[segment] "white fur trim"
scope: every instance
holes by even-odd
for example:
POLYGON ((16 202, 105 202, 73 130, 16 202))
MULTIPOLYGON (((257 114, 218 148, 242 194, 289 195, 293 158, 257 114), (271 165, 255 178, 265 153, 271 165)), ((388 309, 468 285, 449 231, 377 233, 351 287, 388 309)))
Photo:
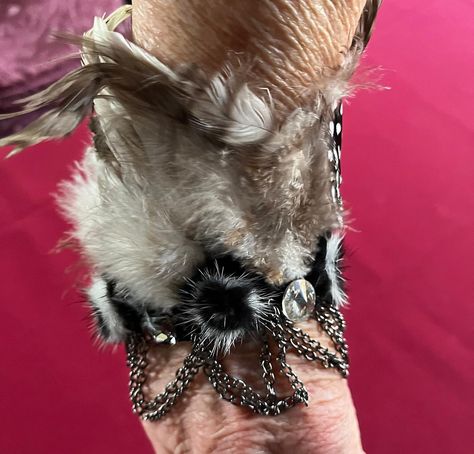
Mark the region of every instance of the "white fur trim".
POLYGON ((134 297, 155 307, 170 307, 178 301, 175 288, 181 281, 182 277, 192 273, 196 264, 202 261, 203 257, 201 247, 187 239, 179 228, 174 225, 166 215, 166 208, 160 208, 160 194, 155 194, 145 181, 130 178, 125 182, 109 170, 103 161, 98 160, 93 149, 90 149, 75 173, 73 180, 62 184, 59 202, 63 212, 74 226, 72 234, 81 244, 86 257, 94 266, 98 274, 105 273, 133 292, 134 297))
POLYGON ((106 340, 109 342, 116 343, 124 341, 126 334, 126 330, 122 323, 122 321, 112 306, 107 294, 107 286, 105 281, 99 277, 94 277, 92 284, 87 292, 90 302, 96 309, 99 312, 104 324, 108 331, 108 336, 106 340))

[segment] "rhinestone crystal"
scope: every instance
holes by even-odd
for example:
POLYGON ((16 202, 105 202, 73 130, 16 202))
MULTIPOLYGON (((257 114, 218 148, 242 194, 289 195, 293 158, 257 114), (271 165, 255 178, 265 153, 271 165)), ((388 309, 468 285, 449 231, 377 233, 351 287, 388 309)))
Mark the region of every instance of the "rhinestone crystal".
POLYGON ((311 314, 314 309, 316 301, 316 296, 314 288, 311 283, 304 279, 297 279, 289 284, 285 291, 282 301, 282 310, 284 315, 289 319, 293 321, 299 321, 307 319, 311 314))
POLYGON ((166 344, 175 345, 176 343, 176 339, 171 333, 165 332, 161 332, 157 331, 153 336, 154 341, 158 344, 166 344))

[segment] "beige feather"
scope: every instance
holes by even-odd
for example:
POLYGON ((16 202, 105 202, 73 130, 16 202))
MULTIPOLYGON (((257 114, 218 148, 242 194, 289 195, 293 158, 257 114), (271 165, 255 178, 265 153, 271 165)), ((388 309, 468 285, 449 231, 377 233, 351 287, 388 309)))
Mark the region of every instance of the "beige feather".
POLYGON ((331 141, 328 128, 334 106, 350 89, 349 81, 371 30, 376 2, 369 0, 354 42, 342 66, 322 81, 306 108, 299 108, 278 125, 272 102, 256 95, 243 79, 244 67, 229 66, 209 80, 192 67, 174 70, 112 29, 131 13, 128 6, 106 19, 96 18, 92 29, 81 39, 83 66, 41 92, 23 100, 23 113, 45 108, 45 113, 20 132, 1 140, 0 145, 15 145, 14 153, 38 141, 66 136, 94 109, 95 150, 89 152, 85 163, 65 192, 63 206, 75 226, 74 235, 83 246, 85 254, 97 272, 116 276, 142 298, 164 306, 172 303, 179 280, 188 276, 206 254, 229 253, 274 284, 282 284, 308 273, 319 236, 339 225, 339 210, 330 197, 331 172, 327 158, 331 141))

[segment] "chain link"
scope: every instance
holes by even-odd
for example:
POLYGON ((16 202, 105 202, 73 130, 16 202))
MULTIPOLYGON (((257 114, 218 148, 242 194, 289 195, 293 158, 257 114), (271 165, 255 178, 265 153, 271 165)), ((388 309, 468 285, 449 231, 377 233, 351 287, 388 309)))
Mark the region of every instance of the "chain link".
POLYGON ((262 345, 262 349, 260 357, 263 374, 263 379, 266 387, 267 393, 267 397, 269 400, 272 396, 276 396, 275 387, 276 378, 273 370, 272 359, 272 355, 270 350, 270 346, 268 341, 267 336, 265 336, 262 345))
POLYGON ((147 356, 150 340, 140 335, 131 335, 127 344, 127 360, 130 371, 130 396, 133 406, 133 411, 145 420, 158 420, 166 414, 186 389, 201 368, 218 394, 224 399, 234 404, 247 407, 256 413, 264 415, 278 415, 283 411, 300 403, 308 404, 308 392, 287 361, 287 350, 292 350, 309 361, 316 361, 326 368, 334 368, 345 378, 348 374, 348 350, 343 334, 346 325, 341 313, 332 305, 319 303, 316 307, 313 316, 330 338, 334 345, 334 352, 328 349, 299 329, 281 313, 280 309, 275 305, 274 310, 267 320, 265 330, 261 333, 262 343, 260 361, 266 393, 262 395, 241 379, 227 374, 220 361, 195 337, 193 351, 186 357, 181 368, 176 372, 176 376, 165 388, 164 392, 150 400, 146 399, 143 388, 147 380, 148 361, 147 356), (287 380, 293 392, 290 396, 279 397, 275 389, 276 379, 273 361, 279 363, 279 371, 287 380), (269 338, 274 338, 277 352, 274 356, 270 348, 269 338))
POLYGON ((149 346, 146 338, 138 335, 131 335, 127 343, 127 363, 130 370, 130 380, 129 385, 133 411, 139 415, 143 420, 158 420, 167 413, 174 404, 177 398, 183 393, 199 370, 202 365, 196 348, 184 359, 183 366, 176 372, 175 379, 166 385, 164 392, 158 395, 151 400, 147 400, 144 394, 143 387, 147 380, 146 369, 148 365, 147 355, 149 346))

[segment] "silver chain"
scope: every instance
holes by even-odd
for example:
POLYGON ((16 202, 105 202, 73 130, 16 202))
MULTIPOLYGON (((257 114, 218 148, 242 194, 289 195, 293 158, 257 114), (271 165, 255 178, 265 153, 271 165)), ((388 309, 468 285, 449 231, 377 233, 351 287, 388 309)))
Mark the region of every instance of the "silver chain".
POLYGON ((181 368, 176 373, 175 379, 167 384, 163 393, 157 395, 151 400, 147 400, 144 394, 143 387, 147 380, 146 370, 148 365, 147 355, 149 348, 148 340, 143 336, 135 334, 129 337, 127 344, 127 361, 130 371, 130 396, 134 412, 138 414, 143 420, 157 420, 167 413, 174 404, 179 396, 185 391, 198 371, 202 364, 195 349, 186 357, 181 368))
POLYGON ((335 349, 331 351, 293 325, 291 321, 282 315, 278 307, 274 305, 274 311, 267 321, 265 331, 261 333, 262 343, 260 362, 262 369, 262 376, 266 391, 263 395, 239 378, 234 377, 225 372, 222 364, 199 339, 195 337, 193 350, 185 359, 181 368, 176 372, 176 376, 165 388, 164 392, 147 401, 143 388, 147 380, 148 354, 150 339, 137 334, 130 336, 127 345, 127 359, 130 370, 130 396, 133 406, 133 411, 145 420, 158 420, 166 414, 186 389, 201 368, 220 397, 234 404, 247 407, 256 413, 267 415, 278 415, 283 411, 300 403, 308 404, 308 391, 287 362, 287 351, 292 350, 309 361, 316 361, 326 368, 334 368, 345 378, 348 373, 348 349, 343 335, 345 323, 341 313, 333 306, 325 304, 318 304, 313 316, 333 342, 335 349), (279 363, 279 373, 286 378, 293 391, 292 395, 279 397, 275 389, 276 381, 274 362, 279 363), (273 355, 270 346, 272 339, 278 352, 273 355))

